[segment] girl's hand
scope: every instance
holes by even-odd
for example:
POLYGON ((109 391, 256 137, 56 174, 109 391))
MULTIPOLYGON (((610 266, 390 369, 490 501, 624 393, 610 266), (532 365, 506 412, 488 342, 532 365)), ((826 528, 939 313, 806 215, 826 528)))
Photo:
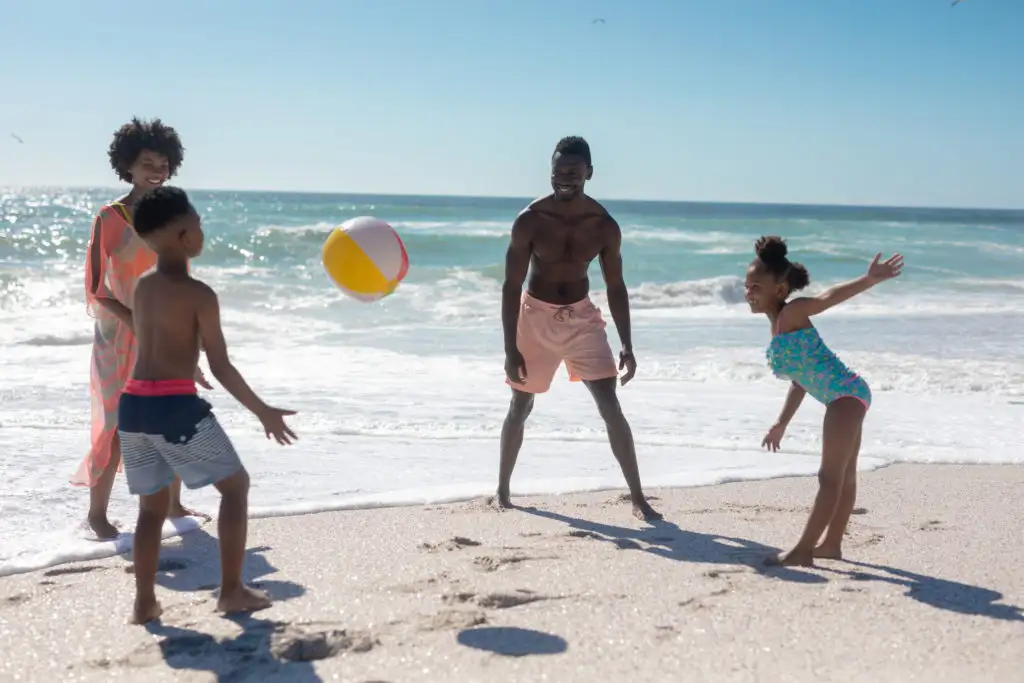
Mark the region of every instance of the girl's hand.
POLYGON ((762 446, 773 452, 779 451, 781 447, 781 442, 786 430, 786 426, 782 424, 776 423, 768 431, 762 441, 762 446))
POLYGON ((882 254, 880 253, 875 256, 868 269, 867 274, 868 279, 872 284, 876 284, 885 280, 900 276, 903 266, 903 257, 899 253, 895 254, 883 262, 880 262, 882 254))

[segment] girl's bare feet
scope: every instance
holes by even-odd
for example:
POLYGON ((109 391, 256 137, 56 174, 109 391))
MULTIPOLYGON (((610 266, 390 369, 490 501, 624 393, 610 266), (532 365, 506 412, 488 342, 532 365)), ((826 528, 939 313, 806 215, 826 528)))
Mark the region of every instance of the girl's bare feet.
POLYGON ((273 603, 264 593, 241 584, 239 587, 229 592, 222 591, 217 604, 217 611, 227 614, 257 611, 268 607, 273 603))
POLYGON ((840 560, 843 558, 841 546, 837 546, 827 545, 823 543, 814 549, 813 554, 815 558, 840 560))
POLYGON ((162 608, 159 602, 154 598, 144 600, 136 598, 135 604, 132 616, 129 623, 140 625, 159 618, 162 614, 162 608))
POLYGON ((769 556, 764 561, 765 566, 801 566, 808 567, 813 566, 813 552, 794 549, 788 552, 769 556))

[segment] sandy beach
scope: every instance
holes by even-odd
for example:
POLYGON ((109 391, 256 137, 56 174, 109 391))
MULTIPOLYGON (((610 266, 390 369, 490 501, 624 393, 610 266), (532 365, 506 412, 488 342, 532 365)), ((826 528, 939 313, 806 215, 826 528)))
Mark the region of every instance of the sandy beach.
POLYGON ((667 521, 651 526, 632 520, 619 491, 517 500, 522 508, 499 514, 482 501, 442 506, 367 510, 252 521, 246 576, 277 599, 273 608, 232 620, 215 615, 212 588, 219 578, 214 523, 166 543, 160 580, 164 619, 148 628, 126 625, 133 590, 129 557, 67 566, 0 579, 1 680, 8 681, 360 681, 714 681, 971 682, 1020 680, 1024 649, 1024 512, 1024 468, 1010 466, 894 466, 864 475, 843 561, 823 561, 814 569, 762 570, 761 558, 797 539, 816 481, 800 478, 651 492, 667 521))

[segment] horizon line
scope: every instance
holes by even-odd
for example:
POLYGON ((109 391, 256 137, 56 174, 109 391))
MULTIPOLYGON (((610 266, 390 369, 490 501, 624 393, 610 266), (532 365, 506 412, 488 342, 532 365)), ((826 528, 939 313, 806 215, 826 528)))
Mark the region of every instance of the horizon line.
MULTIPOLYGON (((751 206, 776 207, 905 210, 980 211, 1015 213, 1024 212, 1024 204, 1018 207, 966 206, 910 204, 905 205, 821 203, 774 201, 756 201, 676 199, 641 199, 605 196, 597 201, 643 204, 676 204, 734 206, 740 205, 751 206)), ((352 191, 300 190, 213 188, 194 187, 187 192, 208 192, 250 194, 315 195, 336 196, 372 196, 402 198, 494 199, 531 201, 537 197, 510 195, 469 195, 434 193, 357 192, 352 191)), ((46 190, 53 189, 76 190, 110 190, 115 193, 124 191, 124 186, 86 185, 0 185, 0 190, 46 190)))

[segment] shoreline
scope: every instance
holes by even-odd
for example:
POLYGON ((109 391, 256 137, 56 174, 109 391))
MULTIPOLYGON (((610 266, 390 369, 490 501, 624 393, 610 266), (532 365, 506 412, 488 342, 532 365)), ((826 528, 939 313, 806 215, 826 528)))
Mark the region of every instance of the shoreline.
POLYGON ((815 493, 814 478, 796 477, 649 491, 653 503, 667 521, 650 525, 633 520, 618 490, 516 499, 517 510, 497 512, 480 502, 354 510, 252 520, 245 576, 276 599, 270 610, 228 620, 212 613, 218 566, 215 523, 164 543, 158 593, 166 612, 161 624, 145 628, 126 625, 133 594, 129 560, 122 556, 0 578, 0 633, 11 653, 0 664, 0 679, 30 681, 78 680, 233 681, 505 680, 802 681, 972 681, 1010 680, 1019 674, 1019 653, 1024 651, 1024 549, 1006 540, 1024 536, 1024 514, 1015 503, 1024 489, 1024 468, 999 465, 891 465, 860 475, 860 493, 842 561, 821 561, 815 569, 765 569, 759 563, 766 554, 795 542, 815 493))

